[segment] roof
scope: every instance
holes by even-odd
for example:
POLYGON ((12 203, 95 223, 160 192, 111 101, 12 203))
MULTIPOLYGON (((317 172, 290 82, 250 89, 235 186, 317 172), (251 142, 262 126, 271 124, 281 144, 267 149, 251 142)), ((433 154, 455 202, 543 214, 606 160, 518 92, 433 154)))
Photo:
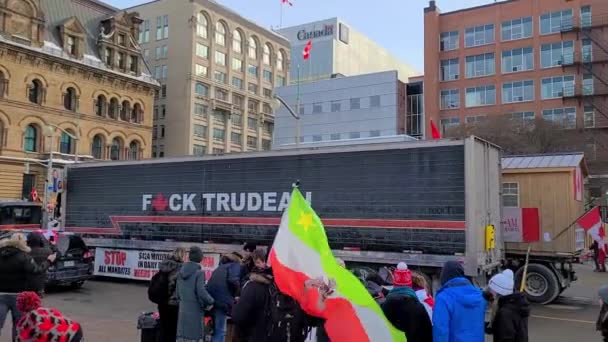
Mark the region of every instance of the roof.
POLYGON ((461 9, 443 13, 440 13, 441 16, 454 14, 464 12, 472 11, 483 8, 495 6, 499 6, 503 4, 513 2, 518 0, 504 0, 498 1, 494 0, 493 2, 489 2, 492 0, 485 0, 489 3, 476 6, 461 9))
POLYGON ((570 154, 533 155, 523 156, 515 156, 502 158, 502 170, 517 169, 528 169, 551 168, 572 168, 580 166, 584 158, 584 153, 572 153, 570 154))

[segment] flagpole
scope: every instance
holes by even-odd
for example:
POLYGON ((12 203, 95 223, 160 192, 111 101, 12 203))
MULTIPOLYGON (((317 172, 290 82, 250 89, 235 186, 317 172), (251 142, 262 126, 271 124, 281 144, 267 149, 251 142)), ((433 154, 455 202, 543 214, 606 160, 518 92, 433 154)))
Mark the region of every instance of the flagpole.
POLYGON ((282 0, 280 3, 281 8, 280 6, 280 23, 279 28, 281 29, 283 25, 283 7, 284 3, 282 0))
POLYGON ((301 136, 300 127, 300 118, 301 120, 300 113, 300 64, 298 64, 297 67, 297 88, 296 109, 296 113, 298 117, 296 120, 296 148, 299 147, 300 141, 300 134, 301 136))

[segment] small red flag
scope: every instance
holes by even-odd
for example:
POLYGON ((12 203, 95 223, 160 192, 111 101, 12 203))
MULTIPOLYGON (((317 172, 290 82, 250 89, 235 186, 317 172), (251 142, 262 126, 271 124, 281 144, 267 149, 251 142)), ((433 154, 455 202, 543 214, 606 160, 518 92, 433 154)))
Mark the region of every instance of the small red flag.
POLYGON ((288 4, 289 6, 293 6, 293 3, 288 0, 281 0, 282 4, 288 4))
POLYGON ((591 236, 593 240, 598 242, 600 249, 605 249, 604 241, 605 233, 602 220, 601 221, 600 208, 596 207, 589 211, 584 215, 577 221, 578 226, 583 229, 591 236))
POLYGON ((312 46, 312 40, 309 40, 305 47, 304 46, 303 54, 303 58, 304 60, 308 60, 310 57, 311 50, 312 46))
POLYGON ((36 189, 34 189, 36 188, 32 189, 31 194, 30 193, 32 200, 32 201, 37 202, 38 202, 39 198, 38 194, 36 189))
POLYGON ((435 124, 433 120, 430 120, 431 129, 432 137, 433 140, 441 139, 441 134, 439 130, 435 124))

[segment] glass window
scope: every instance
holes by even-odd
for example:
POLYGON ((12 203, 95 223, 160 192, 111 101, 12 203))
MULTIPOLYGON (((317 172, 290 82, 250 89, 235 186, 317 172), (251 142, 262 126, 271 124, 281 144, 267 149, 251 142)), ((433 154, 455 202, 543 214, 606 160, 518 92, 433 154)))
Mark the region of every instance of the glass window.
POLYGON ((338 101, 332 101, 331 104, 331 112, 340 112, 341 110, 341 103, 338 101))
POLYGON ((156 40, 160 40, 163 39, 163 31, 162 20, 162 16, 158 16, 156 19, 156 40))
POLYGON ((287 85, 286 84, 286 80, 284 76, 277 76, 276 81, 276 86, 278 87, 287 85))
POLYGON ((198 64, 196 64, 195 67, 195 72, 196 76, 200 76, 205 77, 208 75, 208 68, 205 66, 198 64))
POLYGON ((360 98, 351 98, 350 101, 350 109, 352 110, 356 109, 360 109, 361 108, 360 103, 360 98))
POLYGON ((140 26, 139 38, 139 42, 140 44, 144 43, 148 43, 150 38, 150 22, 149 20, 145 20, 140 26))
POLYGON ((232 46, 233 52, 240 54, 242 53, 242 48, 243 42, 242 35, 240 30, 234 30, 233 35, 232 46))
POLYGON ((519 207, 519 190, 518 183, 502 183, 502 199, 504 207, 519 207))
POLYGON ((534 59, 533 48, 529 48, 522 48, 504 51, 502 53, 502 72, 507 73, 534 70, 534 59))
POLYGON ((313 103, 313 113, 321 113, 323 112, 323 108, 322 103, 313 103))
POLYGON ((594 94, 594 79, 592 74, 587 74, 587 73, 583 75, 582 89, 583 95, 589 96, 594 94))
POLYGON ((455 59, 443 60, 441 62, 441 81, 446 81, 455 80, 459 79, 459 58, 453 58, 455 59))
POLYGON ((101 136, 97 135, 93 138, 92 147, 92 154, 95 159, 102 159, 103 155, 103 139, 101 136))
POLYGON ((215 40, 218 45, 221 46, 225 46, 226 38, 226 28, 223 22, 219 21, 216 24, 215 40))
POLYGON ((214 128, 213 131, 213 139, 216 141, 224 141, 225 137, 225 131, 224 129, 214 128))
POLYGON ((361 136, 360 132, 350 132, 349 135, 349 139, 359 139, 361 136))
POLYGON ((285 58, 283 49, 282 51, 281 49, 277 55, 276 68, 280 71, 284 70, 284 62, 285 58))
MULTIPOLYGON (((67 51, 70 55, 76 55, 76 38, 73 36, 69 35, 68 34, 66 43, 67 51)), ((124 45, 124 41, 125 37, 124 35, 119 35, 119 41, 122 36, 122 44, 120 45, 124 45)))
POLYGON ((201 12, 199 12, 197 16, 197 34, 198 36, 206 39, 208 36, 208 20, 205 14, 201 12))
POLYGON ((242 141, 242 135, 243 134, 239 133, 232 132, 231 135, 231 143, 233 144, 240 145, 242 141))
POLYGON ((72 144, 72 139, 67 133, 63 132, 61 133, 60 142, 60 153, 67 154, 71 154, 72 152, 72 148, 73 142, 72 144))
POLYGON ((519 122, 523 125, 525 125, 529 123, 534 121, 535 117, 535 113, 533 112, 516 112, 511 114, 511 119, 514 121, 519 122))
POLYGON ((495 39, 494 28, 494 24, 487 24, 465 29, 465 47, 472 47, 490 44, 494 43, 495 39))
POLYGON ((472 107, 488 105, 494 105, 496 102, 496 90, 494 85, 489 85, 487 86, 483 86, 468 88, 466 90, 466 107, 472 107))
POLYGON ((586 28, 591 27, 592 25, 592 14, 591 7, 592 6, 588 5, 586 6, 582 6, 581 9, 580 13, 581 17, 581 27, 586 28))
POLYGON ((38 148, 38 130, 35 126, 31 125, 30 125, 26 127, 26 128, 24 136, 24 150, 27 152, 36 152, 38 148))
POLYGON ((203 117, 207 115, 208 113, 208 106, 200 103, 195 103, 194 108, 194 114, 199 117, 203 117))
POLYGON ((460 119, 457 117, 454 117, 450 118, 440 119, 440 127, 442 135, 443 136, 445 136, 449 131, 451 129, 460 125, 460 119))
POLYGON ((248 126, 249 130, 257 130, 258 126, 258 120, 256 118, 250 117, 248 119, 248 126))
POLYGON ((110 149, 110 159, 115 161, 116 160, 120 160, 121 157, 122 143, 118 138, 114 138, 112 142, 110 149))
POLYGON ((220 83, 225 84, 227 80, 226 79, 226 73, 219 71, 215 70, 217 71, 214 71, 214 78, 216 82, 220 83))
POLYGON ((379 137, 381 134, 380 130, 371 130, 369 136, 372 137, 379 137))
POLYGON ((209 87, 203 83, 197 82, 195 86, 195 93, 198 95, 204 96, 208 96, 209 92, 209 87))
POLYGON ((168 15, 164 15, 163 18, 163 38, 166 39, 169 37, 169 22, 168 15))
POLYGON ((196 144, 194 144, 193 147, 193 155, 196 156, 203 156, 205 153, 205 146, 196 144))
POLYGON ((168 69, 167 65, 162 65, 162 78, 165 79, 168 77, 168 69))
POLYGON ((558 11, 544 14, 540 16, 540 34, 548 34, 561 32, 563 30, 571 30, 573 25, 572 20, 572 9, 567 9, 569 10, 558 11))
POLYGON ((196 46, 196 55, 199 57, 206 58, 207 60, 208 56, 208 50, 209 50, 207 46, 203 44, 199 43, 197 43, 196 46))
POLYGON ((258 94, 258 87, 257 85, 253 83, 249 83, 248 86, 248 92, 252 94, 258 94))
POLYGON ((251 64, 249 64, 248 67, 248 73, 251 75, 258 77, 258 66, 251 64))
POLYGON ((269 82, 267 83, 272 83, 273 77, 273 76, 272 72, 268 70, 264 70, 263 73, 263 77, 264 81, 269 82))
POLYGON ((215 54, 215 62, 219 65, 225 66, 226 64, 226 54, 222 52, 218 51, 216 51, 215 54))
POLYGON ((267 98, 272 98, 272 89, 267 88, 263 88, 263 96, 267 98))
POLYGON ((510 103, 532 101, 534 100, 534 80, 528 80, 526 81, 519 81, 508 83, 504 83, 502 89, 502 104, 510 103))
POLYGON ((576 128, 576 107, 569 107, 567 108, 557 108, 553 109, 543 110, 543 119, 554 122, 556 124, 561 126, 565 128, 576 128))
POLYGON ((228 92, 222 89, 216 88, 215 91, 215 98, 219 100, 226 101, 228 101, 228 92))
POLYGON ((468 125, 474 125, 480 123, 482 123, 486 118, 486 116, 484 115, 478 115, 476 116, 469 116, 465 118, 465 123, 468 125))
POLYGON ((440 34, 440 51, 446 51, 458 49, 459 45, 459 32, 457 31, 453 31, 451 32, 444 32, 440 34))
POLYGON ((574 41, 565 41, 551 44, 546 44, 541 46, 541 63, 543 68, 553 67, 557 66, 566 65, 570 65, 574 63, 574 41))
POLYGON ((313 135, 313 142, 321 142, 323 140, 322 135, 313 135))
POLYGON ((574 96, 574 88, 575 80, 574 76, 558 76, 556 77, 543 78, 541 81, 541 96, 542 100, 559 98, 566 96, 574 96))
POLYGON ((254 37, 250 37, 249 39, 248 54, 249 58, 254 59, 252 60, 257 60, 257 41, 254 37))
POLYGON ((237 77, 233 77, 232 80, 232 85, 237 88, 242 90, 243 88, 243 80, 237 77))
POLYGON ((250 148, 257 148, 257 144, 258 140, 257 137, 251 136, 247 136, 247 146, 250 148))
POLYGON ((340 140, 341 138, 341 134, 339 133, 334 133, 330 135, 330 140, 340 140))
POLYGON ((271 65, 271 49, 269 44, 265 44, 263 50, 263 61, 265 65, 271 65))
POLYGON ((582 58, 584 63, 589 63, 593 61, 593 48, 592 41, 589 39, 582 39, 582 58))
POLYGON ((594 128, 595 126, 595 111, 593 106, 584 106, 584 127, 587 128, 594 128))
POLYGON ((459 108, 460 106, 460 98, 459 89, 453 89, 449 90, 442 90, 440 94, 441 103, 440 103, 442 111, 443 110, 459 108))
POLYGON ((532 17, 525 17, 503 22, 502 25, 501 36, 503 41, 507 41, 528 38, 532 37, 533 31, 533 22, 532 17))
POLYGON ((204 138, 208 137, 207 136, 207 127, 203 125, 195 124, 193 126, 193 133, 195 137, 204 138))
POLYGON ((373 95, 375 96, 370 96, 370 108, 377 108, 381 106, 380 95, 373 95))
POLYGON ((241 60, 237 58, 233 58, 232 61, 232 69, 236 71, 242 72, 243 70, 243 64, 242 60, 241 60))
POLYGON ((486 76, 495 75, 495 57, 494 53, 487 53, 483 54, 474 56, 466 56, 466 77, 469 78, 486 76))

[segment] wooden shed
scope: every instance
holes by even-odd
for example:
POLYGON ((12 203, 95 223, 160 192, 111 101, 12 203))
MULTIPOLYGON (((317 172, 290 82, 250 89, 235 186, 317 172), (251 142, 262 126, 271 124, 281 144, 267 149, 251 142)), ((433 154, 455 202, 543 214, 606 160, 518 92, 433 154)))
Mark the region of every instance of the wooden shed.
MULTIPOLYGON (((530 244, 535 255, 571 255, 584 243, 584 233, 582 234, 583 241, 579 241, 577 246, 577 227, 574 222, 584 213, 584 201, 585 200, 584 183, 588 170, 582 153, 572 153, 572 154, 531 155, 531 156, 513 156, 502 159, 502 207, 539 208, 540 226, 540 241, 534 243, 505 243, 505 247, 509 252, 525 252, 530 244), (564 230, 567 229, 562 235, 556 238, 557 235, 564 230)), ((578 237, 581 240, 581 235, 579 231, 578 237)))

